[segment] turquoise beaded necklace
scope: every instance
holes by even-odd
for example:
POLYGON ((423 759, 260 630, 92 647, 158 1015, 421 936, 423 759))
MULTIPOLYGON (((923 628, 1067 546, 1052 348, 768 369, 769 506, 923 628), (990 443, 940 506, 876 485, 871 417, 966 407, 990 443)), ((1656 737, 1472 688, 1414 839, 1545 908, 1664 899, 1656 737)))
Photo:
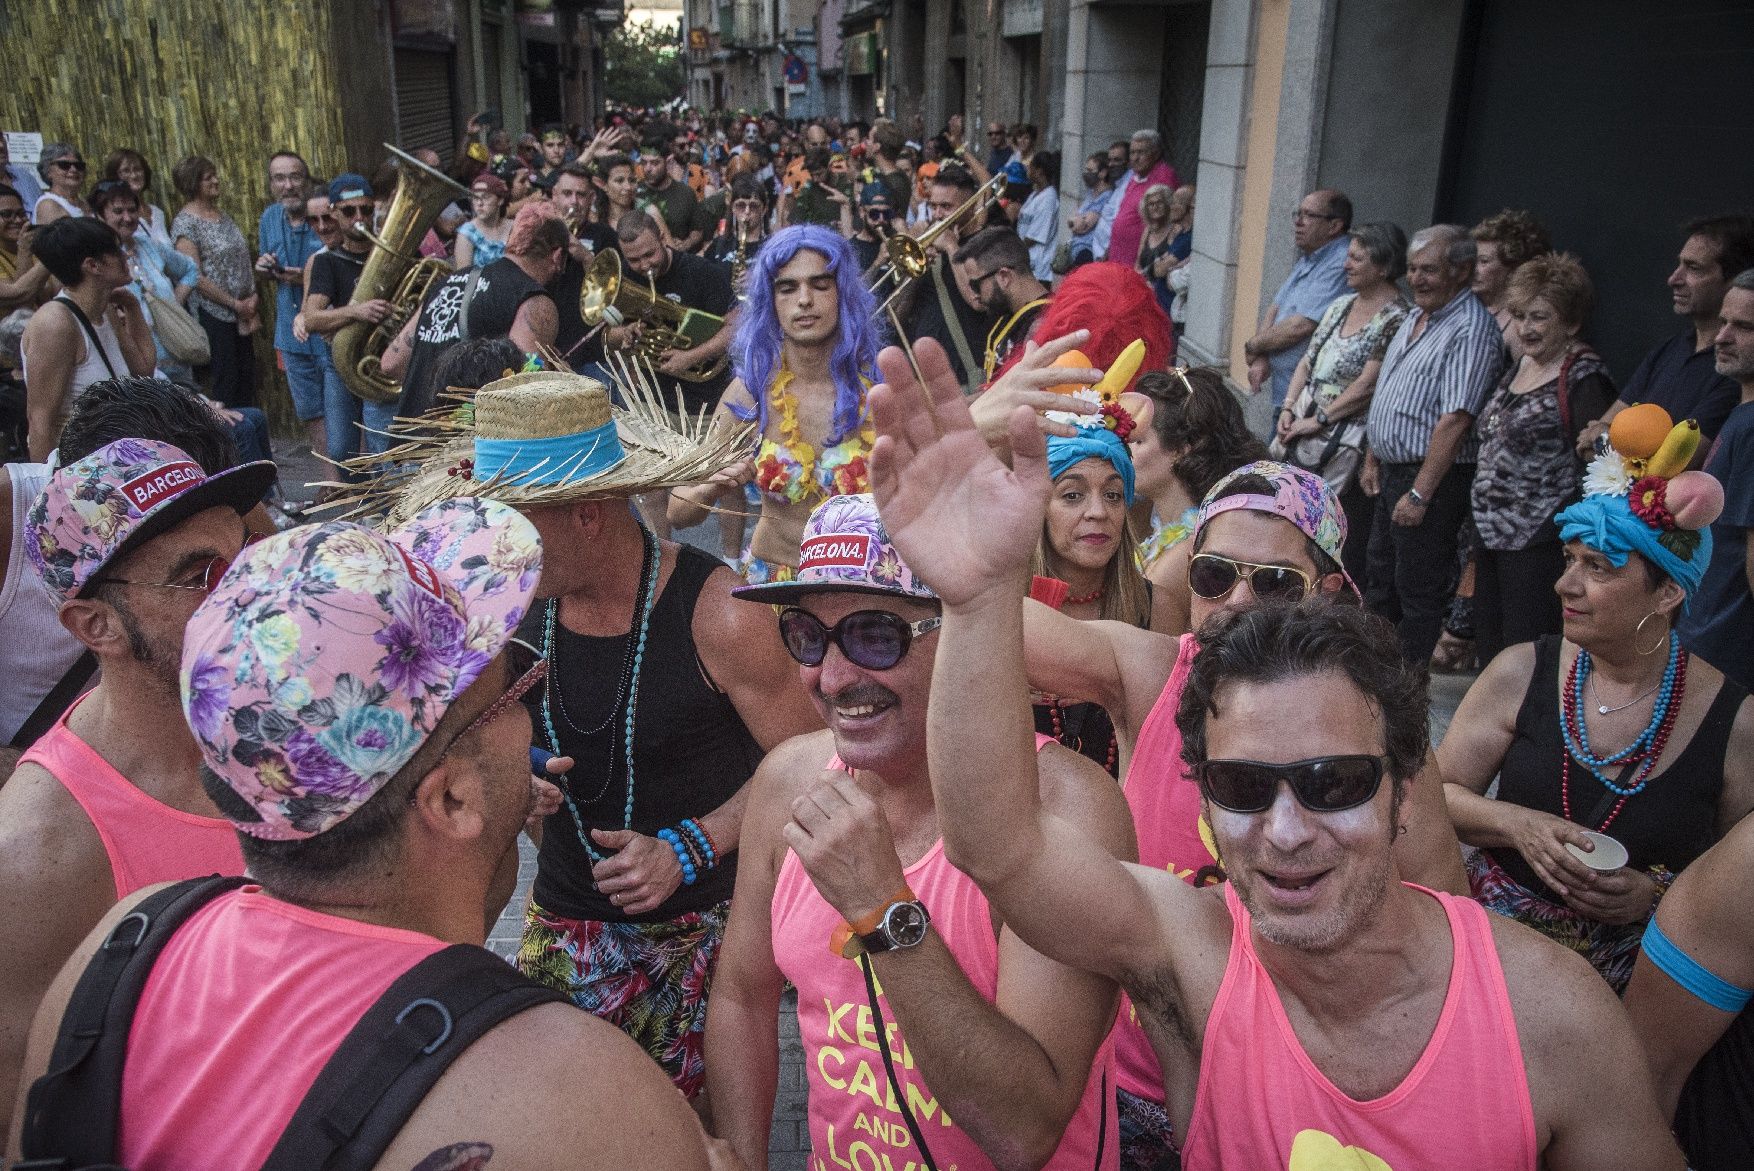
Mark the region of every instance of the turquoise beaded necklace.
POLYGON ((1592 753, 1586 723, 1577 709, 1593 666, 1588 650, 1580 649, 1575 659, 1565 708, 1561 715, 1561 729, 1567 750, 1609 790, 1619 796, 1628 797, 1641 792, 1649 780, 1650 765, 1654 764, 1656 754, 1650 751, 1657 738, 1674 699, 1682 652, 1678 635, 1672 630, 1668 636, 1669 654, 1649 723, 1637 738, 1620 751, 1599 758, 1592 753), (1639 755, 1647 756, 1646 766, 1636 783, 1629 787, 1619 786, 1605 771, 1608 766, 1619 764, 1639 755))
MULTIPOLYGON (((626 777, 623 829, 631 829, 635 797, 634 748, 635 717, 641 668, 656 596, 661 558, 661 547, 655 535, 642 525, 644 552, 640 582, 641 610, 631 649, 632 665, 628 678, 622 750, 626 777)), ((558 691, 558 669, 553 669, 545 681, 541 710, 550 750, 558 755, 562 753, 553 719, 553 701, 558 691)), ((560 786, 564 802, 571 815, 579 841, 593 862, 606 860, 593 845, 568 783, 563 776, 560 786)), ((556 644, 555 631, 559 599, 550 599, 546 605, 543 654, 553 664, 556 644)), ((612 778, 614 755, 612 747, 605 787, 612 778)))

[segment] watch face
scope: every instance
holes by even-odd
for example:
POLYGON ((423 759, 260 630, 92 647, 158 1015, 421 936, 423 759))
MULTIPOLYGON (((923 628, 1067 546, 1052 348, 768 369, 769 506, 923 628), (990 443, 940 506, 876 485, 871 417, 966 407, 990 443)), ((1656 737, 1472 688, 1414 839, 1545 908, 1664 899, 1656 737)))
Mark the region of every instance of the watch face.
POLYGON ((916 946, 924 940, 929 922, 929 918, 922 904, 917 901, 896 903, 890 907, 885 917, 882 928, 894 947, 905 948, 916 946))

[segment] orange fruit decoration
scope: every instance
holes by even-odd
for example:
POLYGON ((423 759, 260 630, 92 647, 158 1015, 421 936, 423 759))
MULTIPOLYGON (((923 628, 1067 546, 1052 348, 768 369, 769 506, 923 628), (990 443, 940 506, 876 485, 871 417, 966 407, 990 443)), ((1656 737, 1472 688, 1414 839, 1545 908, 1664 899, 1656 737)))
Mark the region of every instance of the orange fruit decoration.
MULTIPOLYGON (((1080 369, 1094 369, 1094 363, 1086 354, 1077 349, 1072 349, 1053 360, 1050 366, 1080 369)), ((1089 385, 1076 382, 1069 382, 1051 386, 1045 389, 1057 393, 1070 395, 1089 389, 1089 385)))
POLYGON ((1647 403, 1631 406, 1621 411, 1611 422, 1609 432, 1610 444, 1627 460, 1647 460, 1657 452, 1673 428, 1673 422, 1666 410, 1657 405, 1647 403))

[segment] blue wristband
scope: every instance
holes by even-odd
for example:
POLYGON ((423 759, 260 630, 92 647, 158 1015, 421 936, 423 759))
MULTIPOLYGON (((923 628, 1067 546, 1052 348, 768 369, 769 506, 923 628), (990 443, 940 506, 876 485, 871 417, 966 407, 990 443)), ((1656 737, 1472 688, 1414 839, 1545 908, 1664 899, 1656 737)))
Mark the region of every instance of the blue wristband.
POLYGON ((1719 977, 1686 953, 1663 933, 1653 915, 1641 939, 1643 952, 1657 968, 1690 994, 1710 1006, 1729 1013, 1739 1013, 1754 997, 1754 990, 1744 989, 1719 977))
POLYGON ((664 827, 657 832, 657 836, 668 844, 676 855, 682 871, 684 885, 693 885, 697 878, 697 873, 694 863, 676 830, 664 827))

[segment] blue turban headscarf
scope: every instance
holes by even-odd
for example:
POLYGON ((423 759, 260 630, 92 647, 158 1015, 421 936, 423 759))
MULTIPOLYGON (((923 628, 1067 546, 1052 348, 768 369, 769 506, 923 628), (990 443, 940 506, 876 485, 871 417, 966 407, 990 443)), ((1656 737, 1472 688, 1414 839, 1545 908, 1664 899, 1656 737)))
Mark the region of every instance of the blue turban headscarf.
POLYGON ((1050 435, 1047 440, 1049 470, 1051 478, 1057 480, 1079 462, 1089 458, 1099 458, 1112 465, 1122 479, 1126 504, 1131 507, 1135 496, 1135 473, 1127 444, 1113 431, 1105 427, 1080 427, 1077 436, 1066 438, 1050 435))
POLYGON ((1685 530, 1698 541, 1690 557, 1682 558, 1662 542, 1663 532, 1652 527, 1633 512, 1627 496, 1602 494, 1587 496, 1559 513, 1556 518, 1562 541, 1578 540, 1601 553, 1617 568, 1625 566, 1629 553, 1636 552, 1679 584, 1685 592, 1684 611, 1688 607, 1701 582, 1712 553, 1712 534, 1709 526, 1697 531, 1685 530))

